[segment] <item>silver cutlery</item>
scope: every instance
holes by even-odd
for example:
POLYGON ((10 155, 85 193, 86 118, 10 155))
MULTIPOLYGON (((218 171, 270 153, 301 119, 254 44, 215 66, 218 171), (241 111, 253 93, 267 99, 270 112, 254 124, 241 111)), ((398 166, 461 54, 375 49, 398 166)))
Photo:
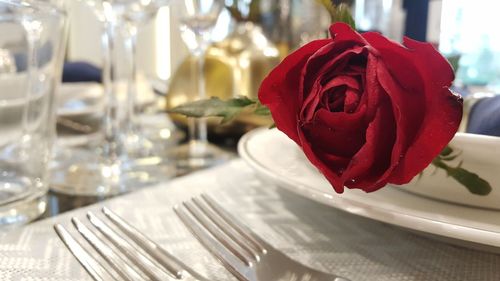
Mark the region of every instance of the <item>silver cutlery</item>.
POLYGON ((93 227, 88 226, 74 216, 71 220, 75 228, 105 261, 105 263, 100 262, 65 228, 60 224, 55 224, 54 229, 66 246, 95 281, 117 280, 135 281, 144 280, 158 281, 163 280, 204 281, 208 280, 181 262, 170 253, 106 207, 101 211, 107 219, 103 220, 91 212, 87 212, 87 219, 93 227), (113 223, 109 225, 108 220, 113 223))
POLYGON ((175 212, 181 220, 194 235, 222 264, 228 270, 239 280, 244 281, 342 281, 350 281, 345 278, 313 269, 293 260, 263 240, 247 227, 240 223, 211 198, 205 195, 201 195, 174 207, 175 212))

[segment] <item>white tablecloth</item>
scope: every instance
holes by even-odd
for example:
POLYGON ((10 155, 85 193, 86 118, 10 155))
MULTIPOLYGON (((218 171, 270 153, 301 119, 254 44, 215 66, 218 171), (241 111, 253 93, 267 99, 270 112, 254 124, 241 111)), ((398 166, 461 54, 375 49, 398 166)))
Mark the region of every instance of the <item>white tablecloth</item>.
POLYGON ((209 193, 234 214, 272 244, 293 258, 316 268, 348 277, 354 281, 419 280, 468 280, 500 280, 500 255, 477 251, 446 244, 388 225, 353 215, 322 205, 258 180, 252 170, 241 160, 234 160, 228 164, 180 178, 158 186, 144 189, 97 205, 75 210, 47 220, 37 222, 13 231, 0 235, 0 281, 35 280, 51 281, 74 280, 92 280, 58 238, 52 227, 55 222, 61 222, 77 236, 69 220, 74 215, 85 221, 85 211, 92 210, 98 212, 101 205, 107 205, 166 248, 212 280, 234 280, 192 236, 172 211, 172 206, 202 192, 209 193))

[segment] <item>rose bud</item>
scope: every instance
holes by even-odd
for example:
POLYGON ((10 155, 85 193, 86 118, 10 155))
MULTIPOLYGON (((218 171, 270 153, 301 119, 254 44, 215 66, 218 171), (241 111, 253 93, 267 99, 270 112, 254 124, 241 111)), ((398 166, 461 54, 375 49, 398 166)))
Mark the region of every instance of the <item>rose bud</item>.
POLYGON ((427 167, 449 142, 457 131, 462 115, 462 99, 448 90, 454 78, 453 70, 445 58, 437 52, 432 45, 405 38, 402 45, 373 32, 359 34, 343 22, 330 26, 331 39, 313 41, 289 55, 264 80, 259 91, 259 98, 262 104, 268 106, 277 127, 300 146, 308 159, 320 171, 339 193, 343 192, 344 187, 361 189, 367 192, 375 191, 388 183, 405 184, 427 167))

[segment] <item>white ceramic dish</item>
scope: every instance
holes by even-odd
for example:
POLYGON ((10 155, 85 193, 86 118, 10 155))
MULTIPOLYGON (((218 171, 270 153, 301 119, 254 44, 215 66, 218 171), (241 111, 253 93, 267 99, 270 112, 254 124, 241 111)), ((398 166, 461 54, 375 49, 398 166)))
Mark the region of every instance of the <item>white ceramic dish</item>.
POLYGON ((431 165, 424 171, 421 177, 416 177, 410 184, 404 185, 406 190, 425 196, 446 201, 482 208, 489 208, 500 210, 500 138, 473 134, 457 133, 450 143, 450 147, 454 148, 454 154, 458 155, 456 159, 448 163, 451 166, 456 167, 462 162, 461 167, 477 174, 482 178, 489 182, 492 187, 492 191, 487 195, 476 195, 470 192, 455 180, 447 175, 445 171, 441 169, 437 169, 431 165))
MULTIPOLYGON (((101 84, 90 82, 82 82, 80 83, 64 83, 59 87, 58 98, 58 115, 67 117, 71 117, 101 113, 104 106, 104 97, 103 88, 101 84)), ((137 98, 139 106, 145 106, 154 102, 155 100, 155 95, 150 84, 141 80, 138 87, 140 94, 137 98)), ((126 97, 126 84, 121 82, 117 84, 118 98, 123 101, 126 97)))
POLYGON ((368 194, 359 190, 347 190, 342 194, 336 194, 331 186, 323 177, 307 160, 296 144, 278 130, 259 129, 249 133, 242 138, 238 146, 238 150, 242 158, 263 178, 300 195, 322 203, 354 214, 444 238, 453 238, 449 241, 457 241, 462 245, 470 245, 498 252, 500 248, 500 211, 481 208, 476 208, 430 199, 404 191, 404 187, 386 187, 376 192, 368 194))
POLYGON ((58 108, 57 113, 58 115, 67 117, 94 114, 102 111, 104 104, 102 86, 97 83, 83 82, 81 83, 64 83, 60 85, 58 95, 58 108))

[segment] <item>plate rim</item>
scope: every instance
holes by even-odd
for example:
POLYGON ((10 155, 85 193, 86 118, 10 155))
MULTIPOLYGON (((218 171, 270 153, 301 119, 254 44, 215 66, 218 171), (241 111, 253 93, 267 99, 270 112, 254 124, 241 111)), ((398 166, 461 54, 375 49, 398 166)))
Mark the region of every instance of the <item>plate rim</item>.
MULTIPOLYGON (((245 134, 240 140, 238 144, 238 152, 241 158, 259 175, 263 176, 274 183, 279 187, 290 191, 298 195, 340 210, 367 218, 412 230, 416 230, 425 233, 451 239, 469 242, 489 247, 494 247, 493 251, 498 252, 500 249, 500 231, 482 229, 474 227, 432 219, 382 207, 369 204, 351 198, 347 198, 340 196, 335 196, 322 192, 315 188, 308 187, 296 182, 295 186, 284 180, 269 170, 257 161, 248 149, 248 144, 251 139, 269 130, 268 128, 257 128, 245 134)), ((408 192, 400 191, 395 188, 389 186, 385 188, 391 188, 396 192, 404 193, 408 196, 419 197, 423 200, 430 200, 438 204, 451 204, 429 199, 408 192)), ((496 213, 500 216, 500 211, 488 210, 484 210, 485 212, 496 213)), ((466 209, 471 207, 452 205, 466 209)), ((351 192, 347 188, 345 193, 351 192)), ((496 226, 500 227, 500 223, 496 226)))

